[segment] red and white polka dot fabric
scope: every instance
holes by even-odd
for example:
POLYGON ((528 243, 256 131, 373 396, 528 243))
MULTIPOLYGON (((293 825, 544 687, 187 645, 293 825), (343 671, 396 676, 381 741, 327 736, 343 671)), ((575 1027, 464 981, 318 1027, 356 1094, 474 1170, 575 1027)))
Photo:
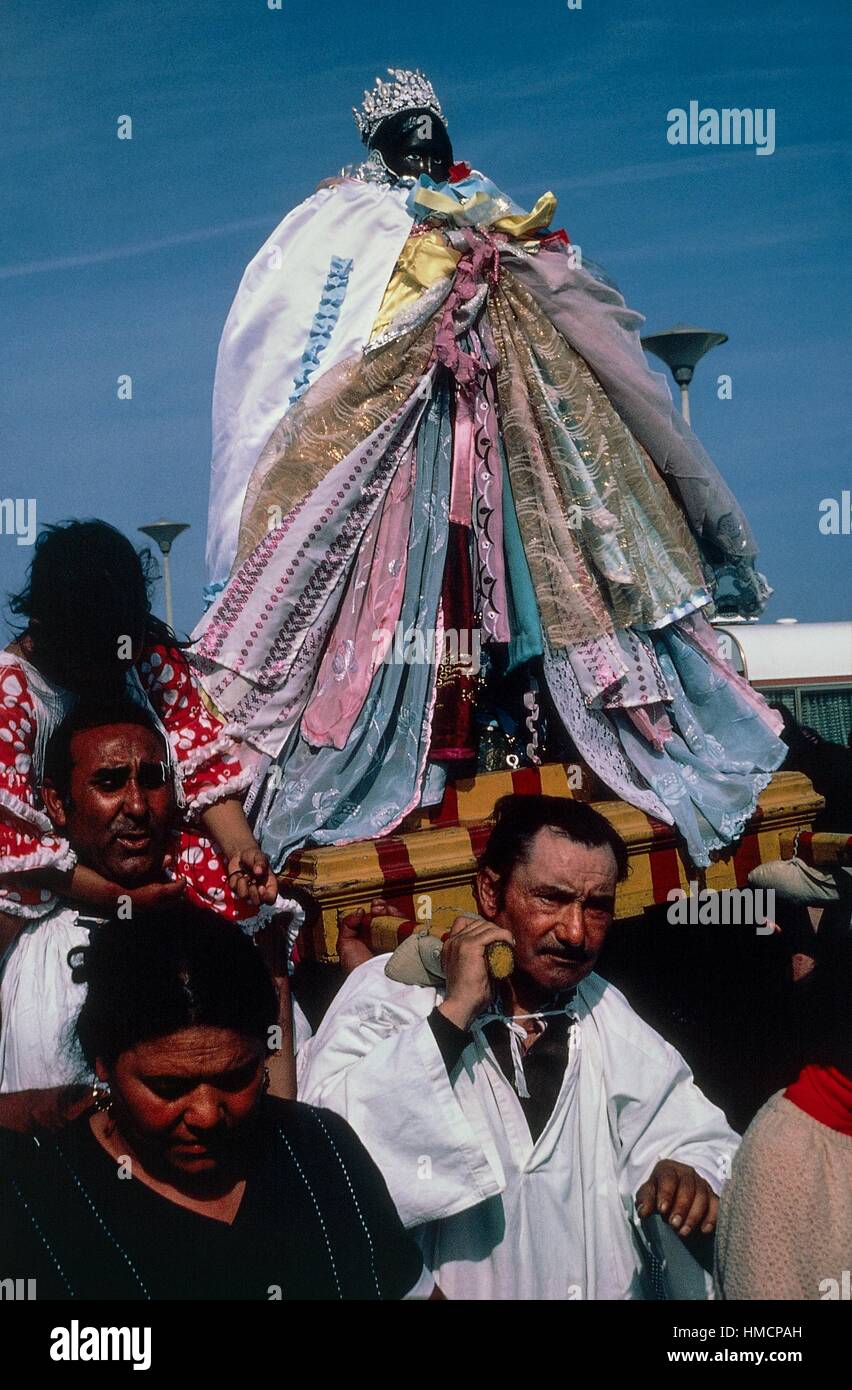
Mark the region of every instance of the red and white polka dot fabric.
POLYGON ((48 868, 67 869, 73 866, 75 858, 66 840, 55 833, 38 800, 32 776, 32 759, 36 734, 36 714, 23 666, 7 660, 0 668, 0 911, 27 918, 38 918, 50 910, 55 900, 51 891, 28 885, 26 877, 15 877, 15 871, 48 868))
MULTIPOLYGON (((175 837, 175 874, 186 879, 190 898, 238 921, 255 915, 256 909, 236 899, 227 885, 226 868, 218 848, 196 828, 198 813, 221 799, 241 795, 251 783, 258 755, 225 735, 222 725, 202 702, 182 651, 155 645, 144 650, 137 669, 143 689, 170 738, 184 804, 183 823, 175 837)), ((26 665, 3 653, 0 665, 0 911, 31 919, 43 916, 56 904, 52 892, 30 885, 26 871, 43 868, 70 869, 77 860, 66 839, 56 833, 41 806, 33 775, 33 757, 36 741, 37 703, 27 679, 26 665)))

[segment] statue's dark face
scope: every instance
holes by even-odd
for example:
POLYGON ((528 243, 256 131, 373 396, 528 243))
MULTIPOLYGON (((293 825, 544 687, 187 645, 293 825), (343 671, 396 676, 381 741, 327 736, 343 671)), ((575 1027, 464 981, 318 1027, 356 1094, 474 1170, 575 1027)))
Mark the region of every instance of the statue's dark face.
POLYGON ((441 120, 428 110, 416 110, 389 117, 378 127, 370 146, 379 150, 388 168, 398 176, 416 178, 425 173, 438 183, 446 181, 453 161, 453 151, 446 128, 441 120))

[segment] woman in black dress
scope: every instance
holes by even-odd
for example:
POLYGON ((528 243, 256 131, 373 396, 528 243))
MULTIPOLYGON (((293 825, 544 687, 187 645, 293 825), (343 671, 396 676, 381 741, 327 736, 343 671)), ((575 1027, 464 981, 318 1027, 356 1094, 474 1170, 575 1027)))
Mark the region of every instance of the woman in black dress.
POLYGON ((93 1108, 62 1130, 32 1138, 0 1131, 0 1242, 4 1277, 35 1278, 38 1299, 389 1299, 441 1297, 400 1221, 378 1170, 350 1128, 335 1113, 268 1097, 264 1087, 265 1065, 277 1016, 276 995, 258 952, 238 928, 201 909, 185 905, 103 926, 72 962, 89 989, 76 1028, 77 1042, 100 1081, 93 1108))

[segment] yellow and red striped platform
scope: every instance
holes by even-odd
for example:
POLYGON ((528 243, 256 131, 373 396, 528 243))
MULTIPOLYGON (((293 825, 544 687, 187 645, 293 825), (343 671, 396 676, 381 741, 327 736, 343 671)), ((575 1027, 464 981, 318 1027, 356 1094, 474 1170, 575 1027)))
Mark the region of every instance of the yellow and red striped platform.
POLYGON ((786 831, 781 838, 782 858, 788 859, 795 856, 814 867, 827 869, 852 867, 852 837, 841 833, 825 832, 813 832, 805 830, 800 832, 786 831))
MULTIPOLYGON (((439 810, 415 815, 394 835, 348 845, 304 849, 291 856, 284 876, 311 892, 322 910, 306 949, 316 959, 335 960, 339 919, 379 897, 390 903, 410 920, 430 922, 437 935, 447 931, 458 911, 475 911, 474 882, 477 860, 488 837, 493 806, 501 796, 513 792, 576 796, 588 801, 595 790, 586 773, 583 787, 576 790, 576 767, 556 763, 535 769, 480 774, 449 789, 439 810)), ((693 869, 683 854, 674 830, 618 799, 592 801, 620 833, 628 846, 629 872, 617 895, 616 916, 621 919, 639 916, 647 907, 666 902, 669 891, 679 887, 688 891, 690 882, 715 890, 745 887, 749 871, 760 863, 790 855, 795 836, 808 832, 824 803, 803 774, 780 771, 761 795, 756 812, 739 844, 703 871, 693 869)), ((397 944, 393 932, 378 930, 372 943, 375 949, 392 949, 397 944)))

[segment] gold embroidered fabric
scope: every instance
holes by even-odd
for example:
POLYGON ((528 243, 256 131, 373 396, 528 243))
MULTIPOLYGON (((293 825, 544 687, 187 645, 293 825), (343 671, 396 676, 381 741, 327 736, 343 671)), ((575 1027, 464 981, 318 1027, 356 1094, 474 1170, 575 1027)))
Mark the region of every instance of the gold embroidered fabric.
POLYGON ((502 427, 512 490, 543 625, 550 645, 557 648, 635 625, 654 625, 681 605, 688 606, 704 588, 702 564, 688 525, 648 456, 625 426, 585 361, 570 346, 506 269, 489 301, 489 318, 500 355, 497 373, 502 427))
POLYGON ((410 398, 426 372, 432 355, 437 319, 430 320, 371 354, 349 358, 318 379, 300 400, 287 412, 271 435, 252 474, 243 507, 234 572, 253 551, 265 534, 311 493, 324 477, 410 398))

